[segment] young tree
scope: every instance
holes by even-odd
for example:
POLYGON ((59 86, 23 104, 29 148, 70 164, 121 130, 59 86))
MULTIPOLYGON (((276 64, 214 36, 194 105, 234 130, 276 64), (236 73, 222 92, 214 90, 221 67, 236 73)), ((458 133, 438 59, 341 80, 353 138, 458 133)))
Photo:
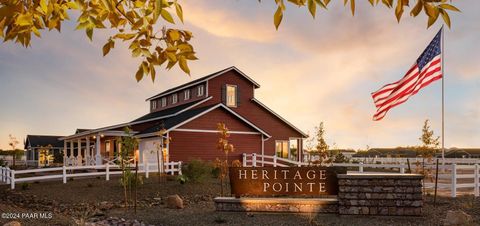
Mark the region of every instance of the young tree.
POLYGON ((326 142, 324 138, 325 133, 324 124, 325 123, 321 122, 320 123, 318 127, 315 127, 316 132, 316 136, 317 144, 315 148, 315 154, 319 156, 320 158, 320 164, 322 164, 324 160, 328 159, 329 158, 328 153, 329 146, 326 142))
POLYGON ((132 194, 132 187, 136 188, 139 183, 141 183, 141 178, 137 177, 133 172, 132 174, 131 166, 133 161, 135 157, 135 152, 137 149, 139 144, 138 139, 134 137, 130 128, 125 126, 124 131, 126 135, 118 139, 121 143, 121 149, 119 154, 120 160, 120 166, 122 171, 122 175, 121 182, 124 191, 125 207, 128 208, 129 204, 129 200, 131 200, 132 194))
MULTIPOLYGON (((41 38, 41 31, 54 29, 60 32, 62 23, 70 19, 69 12, 74 11, 78 16, 76 29, 85 31, 88 38, 92 40, 94 30, 110 28, 111 32, 106 32, 102 34, 111 34, 102 49, 104 57, 115 45, 116 41, 126 42, 133 57, 142 59, 134 76, 138 81, 149 75, 154 82, 156 74, 156 68, 163 66, 170 69, 177 65, 187 74, 191 74, 187 61, 197 60, 194 49, 190 42, 193 36, 190 31, 166 27, 175 23, 172 10, 176 15, 177 21, 183 22, 184 15, 181 4, 176 0, 137 0, 133 1, 115 0, 33 0, 26 1, 12 0, 1 0, 0 5, 0 37, 5 41, 14 41, 26 47, 30 46, 30 42, 33 35, 41 38)), ((370 5, 375 6, 379 3, 391 9, 395 8, 394 13, 399 22, 407 6, 414 5, 409 12, 411 16, 416 17, 423 11, 428 19, 428 27, 435 23, 440 15, 450 28, 450 18, 447 11, 459 11, 455 6, 439 0, 369 0, 370 5)), ((272 20, 277 30, 286 11, 286 4, 290 4, 300 7, 305 7, 312 16, 316 15, 317 7, 326 9, 331 0, 275 0, 277 9, 272 20)), ((353 15, 355 11, 355 0, 343 0, 344 4, 350 6, 353 15)))
POLYGON ((15 167, 17 157, 21 156, 23 153, 23 151, 18 149, 17 148, 17 144, 18 146, 19 142, 16 137, 15 137, 10 134, 9 135, 9 145, 11 148, 11 153, 13 161, 13 162, 12 166, 15 167))
POLYGON ((225 124, 223 123, 218 123, 217 126, 217 130, 219 134, 219 138, 217 144, 217 148, 218 150, 223 152, 225 156, 225 157, 224 161, 217 161, 217 165, 219 166, 221 170, 220 174, 221 184, 221 194, 223 197, 224 193, 224 188, 226 179, 228 176, 228 157, 229 153, 234 151, 234 147, 233 144, 229 143, 228 139, 230 136, 229 131, 225 124))
POLYGON ((419 139, 422 143, 420 147, 421 152, 423 157, 430 158, 434 157, 439 145, 439 136, 435 137, 434 135, 434 131, 430 129, 429 121, 430 120, 426 119, 422 128, 422 133, 419 139))

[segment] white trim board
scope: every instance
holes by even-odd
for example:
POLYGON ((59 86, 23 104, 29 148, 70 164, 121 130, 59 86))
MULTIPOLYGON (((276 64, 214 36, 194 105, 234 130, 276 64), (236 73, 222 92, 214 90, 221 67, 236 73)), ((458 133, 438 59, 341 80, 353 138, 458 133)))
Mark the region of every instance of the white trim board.
POLYGON ((96 133, 112 129, 128 126, 147 122, 175 116, 188 110, 192 109, 192 108, 204 103, 209 100, 213 98, 210 96, 184 109, 173 114, 168 115, 140 121, 120 124, 115 125, 91 130, 76 134, 59 138, 59 140, 64 140, 71 139, 79 137, 82 137, 87 135, 96 133))
MULTIPOLYGON (((261 133, 268 137, 272 137, 270 135, 256 126, 252 123, 241 116, 229 108, 224 105, 223 103, 220 103, 198 114, 193 117, 186 120, 182 122, 167 130, 166 132, 168 132, 172 131, 185 124, 194 120, 199 117, 208 113, 220 107, 224 108, 226 110, 234 115, 261 133)), ((137 136, 138 138, 147 137, 157 134, 154 132, 152 133, 142 134, 137 136)))
MULTIPOLYGON (((178 128, 171 131, 174 132, 192 132, 209 133, 218 133, 218 131, 216 130, 211 130, 193 129, 184 129, 178 128)), ((256 135, 260 135, 263 134, 259 132, 241 131, 229 131, 230 134, 247 134, 256 135)))

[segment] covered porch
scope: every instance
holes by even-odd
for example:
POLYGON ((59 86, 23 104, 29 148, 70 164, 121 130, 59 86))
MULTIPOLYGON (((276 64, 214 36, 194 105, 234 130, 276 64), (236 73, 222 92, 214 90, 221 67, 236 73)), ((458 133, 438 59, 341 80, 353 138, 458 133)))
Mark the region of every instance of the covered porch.
MULTIPOLYGON (((63 142, 64 166, 78 166, 101 165, 107 162, 114 161, 120 152, 121 148, 121 143, 118 138, 130 135, 120 130, 108 130, 102 131, 89 130, 72 135, 60 138, 63 142)), ((132 135, 137 132, 132 131, 132 135)))

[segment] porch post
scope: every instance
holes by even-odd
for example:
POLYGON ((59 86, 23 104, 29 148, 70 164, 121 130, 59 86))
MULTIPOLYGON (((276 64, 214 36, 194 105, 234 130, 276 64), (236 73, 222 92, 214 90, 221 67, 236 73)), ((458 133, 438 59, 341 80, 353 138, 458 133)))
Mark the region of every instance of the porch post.
POLYGON ((67 142, 68 141, 64 140, 64 144, 63 155, 64 157, 63 162, 64 167, 66 162, 67 156, 67 142))
MULTIPOLYGON (((167 150, 166 153, 166 157, 165 161, 168 162, 169 162, 169 157, 170 153, 168 152, 170 152, 169 147, 170 140, 168 139, 170 139, 169 134, 169 132, 167 132, 167 142, 166 146, 167 150)), ((162 151, 162 158, 163 156, 163 149, 162 151)), ((163 139, 162 140, 163 142, 163 139)))
POLYGON ((78 138, 77 142, 78 144, 78 148, 77 159, 78 165, 80 165, 81 166, 83 162, 82 147, 81 142, 81 138, 78 138))
POLYGON ((74 145, 72 139, 70 142, 70 146, 69 157, 72 157, 74 154, 74 145))
POLYGON ((95 159, 96 157, 96 165, 101 165, 102 163, 102 161, 100 151, 101 145, 100 145, 101 143, 100 138, 100 134, 99 132, 96 136, 96 141, 95 145, 96 154, 95 159))
MULTIPOLYGON (((90 138, 88 135, 86 138, 86 143, 85 154, 86 160, 89 160, 90 158, 90 138)), ((90 163, 91 162, 86 162, 87 164, 85 165, 89 165, 90 163)))

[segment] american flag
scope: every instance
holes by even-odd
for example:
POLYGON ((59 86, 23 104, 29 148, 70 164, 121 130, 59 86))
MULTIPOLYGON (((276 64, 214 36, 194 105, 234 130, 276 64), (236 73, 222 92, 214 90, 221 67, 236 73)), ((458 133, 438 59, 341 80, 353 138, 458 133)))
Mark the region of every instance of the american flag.
POLYGON ((377 110, 373 117, 373 120, 377 121, 382 119, 391 108, 403 103, 418 92, 422 88, 439 79, 442 78, 441 61, 441 40, 442 30, 441 28, 434 38, 402 79, 396 82, 385 85, 377 91, 372 93, 372 97, 377 110))

